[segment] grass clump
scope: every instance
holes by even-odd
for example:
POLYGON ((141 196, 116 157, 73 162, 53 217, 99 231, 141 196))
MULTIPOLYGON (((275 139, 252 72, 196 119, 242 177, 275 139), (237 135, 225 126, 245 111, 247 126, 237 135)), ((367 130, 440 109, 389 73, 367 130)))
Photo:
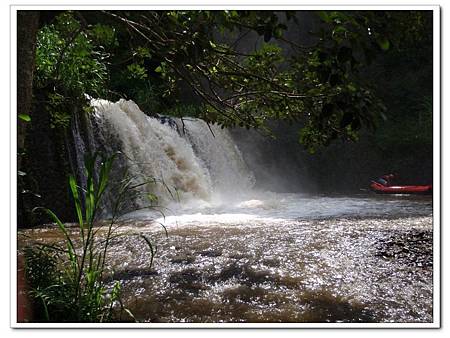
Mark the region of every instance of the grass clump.
MULTIPOLYGON (((117 188, 111 218, 107 223, 103 222, 96 224, 101 202, 109 184, 112 167, 115 156, 101 159, 98 168, 98 175, 94 174, 98 155, 85 159, 86 186, 83 190, 77 183, 74 176, 69 176, 69 184, 77 217, 78 226, 74 228, 67 227, 50 209, 38 208, 47 213, 57 225, 63 236, 63 242, 54 244, 41 244, 25 248, 24 252, 26 277, 30 288, 28 293, 33 303, 33 321, 56 322, 108 322, 135 319, 130 311, 123 306, 120 296, 121 292, 121 285, 119 281, 107 282, 106 273, 108 249, 113 238, 130 234, 123 234, 117 233, 117 221, 119 209, 130 190, 138 186, 129 178, 123 178, 117 188)), ((143 238, 143 243, 148 246, 151 256, 149 263, 151 267, 155 251, 150 240, 142 234, 132 233, 143 238)))

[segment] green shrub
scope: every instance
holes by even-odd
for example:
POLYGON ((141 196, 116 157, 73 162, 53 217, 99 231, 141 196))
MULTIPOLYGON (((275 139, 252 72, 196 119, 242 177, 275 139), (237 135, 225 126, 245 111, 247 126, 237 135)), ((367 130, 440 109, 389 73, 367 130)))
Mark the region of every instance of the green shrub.
POLYGON ((45 102, 45 106, 51 117, 51 128, 65 127, 69 127, 73 107, 82 106, 87 106, 86 94, 93 97, 100 97, 106 94, 105 86, 109 76, 108 73, 106 60, 108 56, 104 51, 103 45, 110 43, 112 33, 102 26, 97 25, 87 29, 76 20, 71 12, 65 12, 57 16, 55 24, 43 26, 38 32, 35 63, 36 67, 34 79, 34 87, 36 92, 40 92, 40 101, 45 102))
POLYGON ((112 238, 125 235, 140 236, 145 244, 149 247, 151 256, 149 262, 151 267, 154 254, 154 249, 150 240, 142 234, 132 233, 120 234, 116 223, 120 206, 122 201, 129 191, 137 186, 131 178, 127 177, 121 181, 115 196, 112 218, 107 222, 96 223, 101 201, 108 187, 114 157, 103 159, 100 163, 97 177, 94 173, 97 156, 86 159, 86 172, 87 182, 84 197, 74 177, 70 176, 69 183, 78 220, 78 226, 75 230, 68 228, 50 209, 43 209, 57 225, 63 236, 63 244, 41 244, 37 246, 25 248, 26 276, 30 286, 29 294, 34 302, 35 310, 35 321, 68 322, 99 322, 120 321, 124 312, 128 313, 126 318, 133 318, 132 314, 123 306, 120 298, 121 284, 117 281, 112 285, 107 283, 105 278, 108 249, 112 238), (98 234, 101 229, 106 230, 106 236, 98 234))

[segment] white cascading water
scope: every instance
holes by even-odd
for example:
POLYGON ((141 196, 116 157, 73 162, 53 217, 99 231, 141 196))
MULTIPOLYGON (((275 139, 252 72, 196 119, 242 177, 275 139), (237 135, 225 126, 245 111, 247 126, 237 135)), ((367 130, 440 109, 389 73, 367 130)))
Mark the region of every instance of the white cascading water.
POLYGON ((233 197, 249 191, 255 185, 255 179, 253 174, 248 168, 242 157, 241 153, 227 130, 213 124, 208 126, 203 120, 193 119, 186 119, 184 123, 186 127, 186 132, 187 138, 192 145, 196 153, 210 174, 212 182, 213 190, 218 193, 223 197, 233 197))
MULTIPOLYGON (((111 151, 118 149, 128 157, 126 165, 133 177, 144 179, 154 178, 162 183, 155 185, 152 192, 165 202, 173 201, 174 194, 183 201, 197 199, 208 201, 220 194, 227 195, 249 189, 254 185, 254 176, 248 169, 239 151, 230 136, 227 130, 223 130, 215 126, 211 126, 214 137, 204 121, 196 119, 185 120, 185 134, 155 118, 145 115, 133 101, 121 100, 115 103, 105 100, 92 100, 91 104, 95 110, 94 116, 96 125, 100 134, 98 138, 105 148, 111 151), (113 144, 119 144, 115 149, 111 148, 113 144)), ((137 201, 137 206, 143 206, 144 202, 137 201)))

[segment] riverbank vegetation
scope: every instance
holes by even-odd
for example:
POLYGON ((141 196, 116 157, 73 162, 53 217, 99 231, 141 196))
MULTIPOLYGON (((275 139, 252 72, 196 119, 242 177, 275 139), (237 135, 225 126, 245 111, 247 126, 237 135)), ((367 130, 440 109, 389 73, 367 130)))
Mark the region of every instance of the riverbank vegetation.
POLYGON ((25 274, 29 287, 26 294, 30 295, 33 318, 27 318, 39 322, 104 322, 133 320, 133 314, 123 306, 121 299, 121 282, 110 283, 108 276, 111 272, 107 263, 110 245, 120 237, 136 236, 142 239, 142 243, 149 251, 148 267, 151 268, 156 248, 149 238, 142 234, 133 231, 121 232, 116 222, 125 199, 129 197, 131 192, 146 182, 136 186, 131 178, 125 175, 116 187, 111 187, 110 175, 115 156, 99 159, 95 156, 86 159, 87 190, 82 191, 81 184, 72 176, 68 179, 77 218, 76 230, 64 224, 52 210, 36 208, 34 212, 45 212, 59 228, 62 240, 49 243, 40 243, 24 246, 25 274), (115 194, 114 205, 108 221, 99 222, 104 196, 107 192, 115 194), (98 164, 98 176, 94 172, 98 164))

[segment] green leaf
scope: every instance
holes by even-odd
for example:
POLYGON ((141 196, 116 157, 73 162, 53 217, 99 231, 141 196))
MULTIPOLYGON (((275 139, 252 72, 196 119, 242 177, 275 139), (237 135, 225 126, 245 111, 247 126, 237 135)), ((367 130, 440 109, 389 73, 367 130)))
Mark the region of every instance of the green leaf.
POLYGON ((160 73, 163 71, 162 67, 161 66, 157 66, 159 67, 155 68, 155 72, 160 73))
POLYGON ((379 46, 382 50, 386 51, 390 48, 390 44, 389 40, 385 37, 380 37, 376 39, 379 46))
POLYGON ((30 115, 26 114, 20 114, 18 115, 19 119, 20 119, 26 122, 30 122, 31 120, 31 119, 30 115))
POLYGON ((355 84, 350 83, 348 84, 347 85, 347 89, 351 92, 356 92, 357 88, 353 85, 355 84))
POLYGON ((79 223, 83 239, 84 239, 84 232, 83 234, 84 227, 82 210, 81 205, 81 201, 78 192, 78 188, 74 176, 70 175, 69 178, 69 184, 75 204, 75 208, 76 210, 79 223))
POLYGON ((150 264, 150 269, 152 266, 154 257, 156 253, 156 248, 154 248, 150 240, 143 234, 139 234, 140 237, 145 241, 148 246, 150 250, 151 257, 150 264))
POLYGON ((330 17, 326 11, 319 11, 317 12, 316 12, 319 17, 325 22, 327 23, 331 22, 332 18, 330 17))
POLYGON ((47 213, 58 226, 65 238, 67 246, 68 251, 67 251, 69 258, 69 260, 72 266, 74 272, 77 271, 78 265, 78 263, 75 252, 75 248, 71 239, 67 231, 65 226, 57 216, 50 209, 44 208, 36 208, 32 210, 42 209, 47 213))
POLYGON ((274 37, 277 38, 278 38, 282 37, 283 33, 283 29, 281 27, 277 27, 277 29, 276 27, 274 31, 273 34, 274 32, 274 37))
POLYGON ((115 153, 112 157, 105 159, 102 160, 99 177, 96 197, 96 201, 99 201, 101 197, 106 189, 109 181, 109 175, 111 171, 113 162, 116 156, 116 154, 115 153))
POLYGON ((154 202, 158 201, 158 197, 155 194, 149 193, 148 192, 147 197, 150 202, 154 202))
POLYGON ((332 34, 333 36, 338 34, 341 33, 346 33, 348 30, 343 26, 337 26, 332 32, 332 34))

